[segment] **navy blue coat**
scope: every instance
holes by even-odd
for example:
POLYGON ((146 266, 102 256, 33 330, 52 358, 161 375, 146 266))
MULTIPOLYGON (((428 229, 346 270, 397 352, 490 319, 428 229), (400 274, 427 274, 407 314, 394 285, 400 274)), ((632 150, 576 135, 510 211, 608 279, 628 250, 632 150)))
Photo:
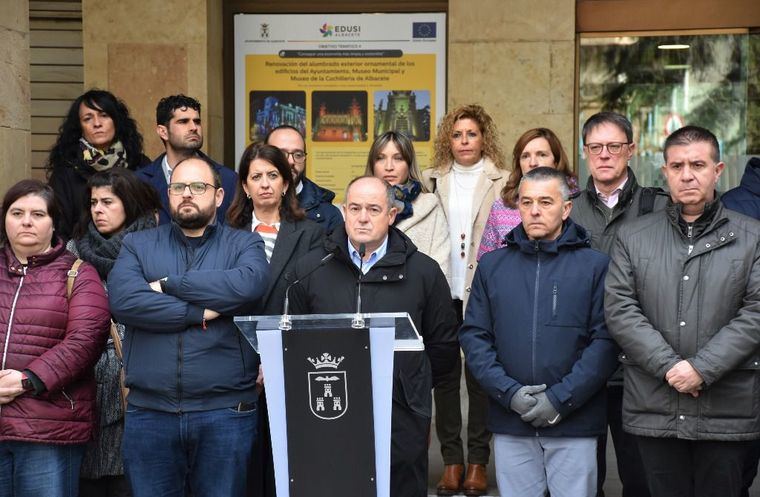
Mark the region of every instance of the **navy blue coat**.
POLYGON ((319 186, 305 177, 302 177, 301 183, 304 187, 297 196, 300 205, 306 212, 307 218, 318 223, 328 234, 332 232, 335 227, 343 222, 343 218, 338 208, 331 204, 336 195, 331 191, 319 186))
POLYGON ((198 246, 194 248, 174 222, 156 228, 128 234, 108 279, 109 301, 114 318, 125 325, 124 359, 130 404, 165 412, 198 411, 232 407, 242 401, 256 402, 255 382, 258 372, 258 357, 234 325, 232 316, 252 314, 269 286, 269 269, 261 237, 257 234, 216 223, 207 228, 198 246), (202 325, 203 309, 217 310, 222 316, 207 322, 206 330, 202 325), (164 293, 153 291, 148 283, 167 277, 164 293))
POLYGON ((720 197, 724 207, 760 220, 760 157, 753 157, 748 162, 739 186, 730 190, 720 197))
POLYGON ((471 294, 459 338, 470 371, 488 394, 490 403, 488 427, 491 432, 521 436, 544 436, 587 437, 601 435, 606 431, 606 382, 617 366, 617 347, 606 329, 603 304, 605 279, 609 258, 602 253, 590 248, 590 239, 585 229, 568 219, 559 238, 553 241, 533 241, 528 239, 521 224, 506 236, 507 246, 487 254, 481 259, 474 277, 471 294), (509 407, 512 397, 522 385, 547 384, 546 395, 563 418, 558 424, 550 428, 535 429, 509 407))
MULTIPOLYGON (((148 165, 136 171, 137 176, 143 181, 154 187, 158 193, 160 197, 162 208, 159 214, 159 224, 161 225, 169 223, 171 219, 169 210, 168 187, 163 170, 162 164, 165 154, 161 154, 158 158, 148 165)), ((215 162, 200 152, 198 152, 199 155, 211 161, 220 175, 224 196, 223 202, 217 210, 217 220, 224 222, 226 212, 230 205, 234 196, 238 178, 237 173, 233 170, 215 162)))

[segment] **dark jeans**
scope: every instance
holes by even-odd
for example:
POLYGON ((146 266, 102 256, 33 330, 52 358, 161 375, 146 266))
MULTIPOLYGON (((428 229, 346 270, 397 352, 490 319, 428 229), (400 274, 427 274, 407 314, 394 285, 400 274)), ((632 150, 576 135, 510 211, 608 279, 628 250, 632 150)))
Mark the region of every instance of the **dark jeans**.
POLYGON ((43 443, 4 441, 0 443, 0 497, 77 497, 80 468, 85 449, 85 445, 58 445, 43 443))
MULTIPOLYGON (((460 385, 462 369, 462 358, 458 356, 456 365, 434 390, 436 432, 441 445, 441 454, 445 465, 458 464, 464 464, 464 451, 461 437, 462 423, 460 392, 460 385)), ((465 377, 468 395, 467 462, 474 464, 480 464, 487 465, 490 457, 490 445, 491 433, 487 431, 486 426, 488 407, 488 397, 465 366, 465 377)), ((458 326, 462 325, 463 317, 462 300, 454 300, 453 302, 458 321, 458 326)))
POLYGON ((653 497, 739 497, 742 487, 744 461, 753 442, 715 441, 698 441, 669 438, 657 438, 636 436, 637 441, 646 473, 650 492, 653 497))
POLYGON ((81 478, 79 484, 79 497, 131 497, 132 495, 128 480, 125 475, 115 475, 111 476, 105 476, 97 479, 81 478))
POLYGON ((186 482, 192 495, 199 497, 238 497, 244 494, 248 466, 256 433, 257 409, 241 412, 233 408, 176 414, 145 409, 129 405, 126 411, 124 440, 122 446, 125 469, 135 497, 184 497, 186 482))
MULTIPOLYGON (((617 466, 622 486, 622 497, 650 497, 643 465, 636 441, 636 437, 623 431, 622 424, 622 407, 623 389, 622 385, 607 386, 607 421, 612 438, 617 461, 617 466)), ((597 476, 597 497, 604 497, 603 487, 606 475, 606 456, 607 434, 599 437, 597 452, 598 471, 597 476)))

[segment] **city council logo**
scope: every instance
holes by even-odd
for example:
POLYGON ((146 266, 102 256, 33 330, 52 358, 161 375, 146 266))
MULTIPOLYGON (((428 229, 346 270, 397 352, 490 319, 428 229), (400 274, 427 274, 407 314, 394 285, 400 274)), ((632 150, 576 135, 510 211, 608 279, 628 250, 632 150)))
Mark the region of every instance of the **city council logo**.
POLYGON ((320 419, 327 420, 335 420, 344 415, 348 408, 347 395, 347 381, 346 372, 336 370, 345 357, 333 358, 330 354, 325 352, 316 360, 310 357, 307 358, 317 371, 308 373, 309 396, 310 408, 313 415, 320 419))

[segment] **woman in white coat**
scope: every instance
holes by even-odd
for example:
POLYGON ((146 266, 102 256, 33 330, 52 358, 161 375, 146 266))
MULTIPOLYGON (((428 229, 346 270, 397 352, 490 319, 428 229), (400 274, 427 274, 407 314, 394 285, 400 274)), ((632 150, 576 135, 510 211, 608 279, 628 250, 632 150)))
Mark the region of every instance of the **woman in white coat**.
MULTIPOLYGON (((457 107, 446 114, 439 125, 436 137, 433 167, 424 171, 423 178, 425 185, 438 196, 450 227, 450 281, 454 307, 461 323, 471 284, 477 265, 476 256, 491 205, 497 199, 509 175, 495 125, 489 114, 479 105, 472 104, 457 107)), ((464 472, 464 452, 461 435, 460 386, 461 362, 447 379, 435 388, 436 428, 444 463, 444 473, 437 486, 437 495, 452 495, 460 493, 470 496, 484 495, 488 487, 486 469, 490 455, 490 434, 485 427, 488 404, 487 396, 467 370, 465 375, 469 400, 467 436, 467 470, 464 472)))
POLYGON ((435 260, 440 266, 445 276, 449 280, 450 251, 449 230, 444 211, 435 194, 429 192, 422 182, 422 178, 411 139, 404 133, 389 130, 376 138, 369 152, 365 174, 375 176, 384 180, 394 187, 395 203, 398 211, 394 225, 409 237, 419 251, 435 260))

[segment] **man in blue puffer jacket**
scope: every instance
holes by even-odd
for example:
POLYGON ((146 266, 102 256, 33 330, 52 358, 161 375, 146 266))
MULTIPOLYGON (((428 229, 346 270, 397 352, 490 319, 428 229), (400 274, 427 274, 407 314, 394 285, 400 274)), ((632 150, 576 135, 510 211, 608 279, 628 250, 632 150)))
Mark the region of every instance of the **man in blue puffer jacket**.
POLYGON ((123 450, 125 468, 135 497, 182 494, 187 483, 193 495, 208 497, 236 497, 244 494, 248 463, 256 433, 258 360, 255 352, 236 329, 232 316, 251 313, 268 287, 269 270, 260 236, 247 230, 233 229, 214 220, 225 193, 213 163, 195 156, 175 165, 168 188, 172 223, 126 236, 108 283, 111 310, 116 320, 126 325, 124 359, 129 397, 126 411, 123 450))
POLYGON ((476 272, 464 322, 460 332, 460 342, 472 373, 490 397, 488 429, 493 433, 498 486, 501 496, 544 497, 547 488, 553 497, 593 497, 596 492, 596 438, 606 430, 605 383, 617 366, 617 347, 607 332, 603 310, 604 282, 609 260, 607 256, 590 248, 588 232, 568 218, 572 205, 564 175, 552 168, 541 167, 524 175, 519 188, 518 206, 523 223, 506 236, 507 246, 483 256, 476 272))

